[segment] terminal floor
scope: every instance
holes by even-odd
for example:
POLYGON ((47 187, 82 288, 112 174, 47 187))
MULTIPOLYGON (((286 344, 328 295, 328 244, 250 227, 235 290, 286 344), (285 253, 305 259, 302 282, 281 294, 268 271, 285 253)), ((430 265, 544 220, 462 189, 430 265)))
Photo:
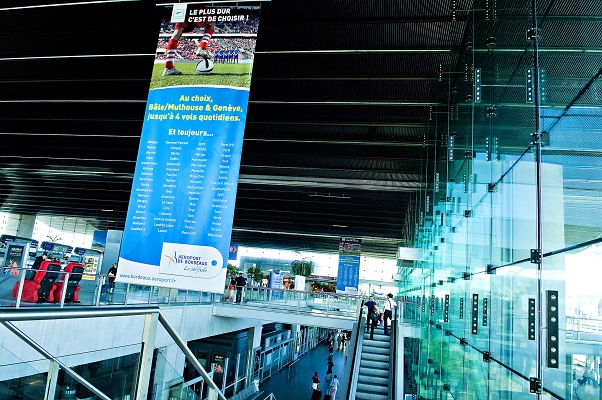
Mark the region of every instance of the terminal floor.
MULTIPOLYGON (((301 356, 297 362, 291 365, 274 374, 266 380, 260 383, 259 387, 263 394, 260 398, 263 398, 272 392, 277 400, 311 400, 312 390, 310 386, 312 376, 316 370, 319 374, 321 385, 322 395, 327 393, 326 375, 328 356, 328 347, 326 342, 322 342, 313 349, 301 356)), ((343 351, 335 349, 333 359, 333 375, 337 374, 340 386, 337 392, 337 399, 342 399, 346 398, 348 383, 345 374, 346 362, 351 360, 346 360, 343 351)))

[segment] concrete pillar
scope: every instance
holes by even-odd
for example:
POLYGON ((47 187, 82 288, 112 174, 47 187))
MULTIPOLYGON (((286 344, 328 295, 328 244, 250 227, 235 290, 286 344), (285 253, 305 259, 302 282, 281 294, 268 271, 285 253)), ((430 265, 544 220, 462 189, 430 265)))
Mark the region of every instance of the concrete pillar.
POLYGON ((25 214, 21 214, 19 220, 18 228, 17 229, 16 236, 24 237, 27 238, 31 238, 33 235, 36 218, 36 215, 25 214))
POLYGON ((109 269, 113 263, 117 263, 118 261, 121 244, 123 235, 123 231, 119 230, 108 230, 103 258, 102 265, 99 273, 103 274, 107 274, 109 269))
POLYGON ((257 347, 260 347, 261 343, 262 325, 260 324, 253 327, 249 328, 248 333, 248 337, 247 348, 249 349, 253 349, 257 347))
POLYGON ((300 348, 301 341, 302 339, 301 326, 298 324, 292 324, 291 327, 291 338, 293 339, 294 343, 294 352, 293 359, 296 360, 299 356, 298 351, 300 348))
POLYGON ((55 399, 57 381, 58 379, 58 373, 60 368, 58 364, 52 359, 49 363, 49 367, 47 377, 47 382, 44 400, 51 399, 55 399))
POLYGON ((245 386, 249 386, 252 382, 253 375, 255 364, 255 349, 261 346, 262 325, 258 324, 248 329, 247 344, 247 356, 245 372, 246 382, 245 386))
POLYGON ((158 323, 158 314, 156 313, 145 315, 144 327, 142 341, 142 353, 140 359, 140 367, 138 375, 138 381, 135 400, 147 400, 148 389, 151 377, 151 369, 155 344, 155 340, 158 323))

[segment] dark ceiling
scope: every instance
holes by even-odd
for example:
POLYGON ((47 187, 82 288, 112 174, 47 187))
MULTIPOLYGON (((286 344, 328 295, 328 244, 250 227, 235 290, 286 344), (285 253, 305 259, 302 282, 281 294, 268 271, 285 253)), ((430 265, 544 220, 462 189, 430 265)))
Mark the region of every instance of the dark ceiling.
MULTIPOLYGON (((497 117, 510 121, 514 134, 502 137, 500 146, 522 153, 525 140, 515 143, 516 129, 532 130, 532 108, 525 107, 524 90, 514 90, 512 84, 524 83, 524 74, 512 72, 529 66, 529 42, 525 40, 531 0, 483 0, 375 1, 273 0, 262 5, 236 205, 232 241, 244 246, 337 252, 339 237, 363 238, 364 254, 394 257, 397 246, 411 244, 416 222, 416 211, 433 179, 434 161, 443 155, 450 120, 472 118, 465 99, 473 91, 466 78, 468 65, 490 63, 493 50, 500 53, 495 65, 509 89, 496 92, 497 117), (499 10, 488 22, 491 2, 499 10), (479 23, 471 23, 474 14, 480 14, 479 23), (494 36, 495 46, 486 41, 494 36)), ((0 212, 84 217, 99 229, 123 229, 154 58, 160 15, 154 3, 145 1, 104 1, 56 2, 5 0, 1 4, 0 51, 0 212)), ((581 1, 579 8, 570 7, 571 1, 540 1, 540 7, 556 30, 570 27, 573 20, 586 24, 583 15, 601 15, 599 0, 581 1)), ((593 75, 589 67, 584 65, 583 82, 574 80, 558 104, 566 104, 593 75)), ((600 45, 593 29, 573 39, 568 48, 600 45)), ((487 108, 476 110, 474 136, 488 130, 487 108)), ((548 75, 562 76, 552 63, 548 75)), ((456 151, 463 151, 460 139, 456 151)))

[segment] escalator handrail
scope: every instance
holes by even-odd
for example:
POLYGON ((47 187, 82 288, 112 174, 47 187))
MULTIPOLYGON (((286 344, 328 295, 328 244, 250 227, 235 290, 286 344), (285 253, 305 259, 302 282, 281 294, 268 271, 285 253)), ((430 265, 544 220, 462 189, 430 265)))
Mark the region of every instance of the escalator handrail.
POLYGON ((397 335, 398 331, 397 326, 397 307, 393 307, 392 312, 392 317, 390 329, 390 337, 389 362, 390 367, 389 370, 389 377, 390 387, 388 397, 389 400, 396 400, 397 368, 396 358, 397 352, 397 335))
POLYGON ((363 343, 363 332, 365 320, 363 318, 363 312, 364 300, 362 300, 359 306, 357 323, 355 324, 355 334, 353 352, 351 359, 351 363, 348 389, 346 398, 349 400, 355 400, 355 394, 357 386, 357 382, 359 377, 359 357, 361 357, 361 350, 363 343))

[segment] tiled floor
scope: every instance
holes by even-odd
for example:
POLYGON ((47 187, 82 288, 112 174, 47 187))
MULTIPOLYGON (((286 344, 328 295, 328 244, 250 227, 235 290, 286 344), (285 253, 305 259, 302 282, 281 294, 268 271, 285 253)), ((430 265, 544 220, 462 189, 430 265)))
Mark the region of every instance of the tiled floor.
MULTIPOLYGON (((322 395, 327 393, 326 373, 328 356, 328 347, 324 341, 313 349, 306 353, 295 363, 289 367, 286 367, 260 384, 260 390, 264 392, 260 398, 263 398, 272 392, 277 400, 311 400, 312 390, 310 386, 312 375, 317 371, 321 381, 322 395)), ((347 377, 345 377, 346 363, 344 352, 335 348, 333 359, 333 375, 337 374, 340 385, 336 398, 339 399, 345 399, 348 385, 347 377)), ((348 349, 349 354, 351 357, 351 349, 348 349)))

